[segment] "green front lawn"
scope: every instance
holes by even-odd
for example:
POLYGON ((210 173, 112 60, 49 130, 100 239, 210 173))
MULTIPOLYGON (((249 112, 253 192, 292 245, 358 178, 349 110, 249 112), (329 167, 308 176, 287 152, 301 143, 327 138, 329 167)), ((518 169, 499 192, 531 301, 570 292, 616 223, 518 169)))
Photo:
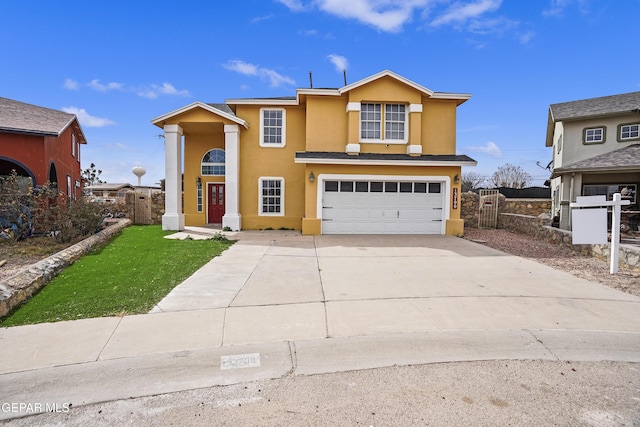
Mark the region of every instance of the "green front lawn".
POLYGON ((0 326, 10 326, 105 316, 146 313, 175 287, 191 275, 203 265, 229 247, 234 242, 223 240, 175 240, 162 238, 172 232, 162 231, 161 226, 132 226, 126 228, 105 247, 87 254, 60 274, 27 302, 0 322, 0 326))

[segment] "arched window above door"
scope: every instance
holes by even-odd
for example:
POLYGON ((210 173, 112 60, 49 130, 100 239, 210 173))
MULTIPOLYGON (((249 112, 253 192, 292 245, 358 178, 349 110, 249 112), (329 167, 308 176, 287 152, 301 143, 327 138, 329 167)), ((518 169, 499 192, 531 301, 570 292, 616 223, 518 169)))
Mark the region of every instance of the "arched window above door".
POLYGON ((201 175, 221 176, 225 176, 225 154, 224 150, 220 149, 212 149, 206 153, 203 157, 201 165, 201 175))

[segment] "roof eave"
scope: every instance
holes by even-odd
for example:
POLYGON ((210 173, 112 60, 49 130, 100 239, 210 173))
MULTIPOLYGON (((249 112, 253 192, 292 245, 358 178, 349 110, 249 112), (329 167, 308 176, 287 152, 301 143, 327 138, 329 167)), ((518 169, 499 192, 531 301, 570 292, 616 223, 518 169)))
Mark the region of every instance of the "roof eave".
POLYGON ((284 106, 298 105, 299 101, 298 99, 288 99, 266 98, 241 98, 239 99, 229 99, 225 100, 225 104, 236 105, 267 105, 271 106, 278 105, 286 105, 284 106))
POLYGON ((616 166, 594 167, 587 167, 566 169, 562 168, 555 169, 552 173, 551 178, 559 177, 560 176, 571 173, 615 173, 636 171, 640 171, 640 165, 636 166, 616 166))
POLYGON ((60 135, 56 132, 39 131, 35 130, 23 129, 4 127, 0 127, 0 132, 20 134, 36 136, 49 136, 56 137, 60 135))

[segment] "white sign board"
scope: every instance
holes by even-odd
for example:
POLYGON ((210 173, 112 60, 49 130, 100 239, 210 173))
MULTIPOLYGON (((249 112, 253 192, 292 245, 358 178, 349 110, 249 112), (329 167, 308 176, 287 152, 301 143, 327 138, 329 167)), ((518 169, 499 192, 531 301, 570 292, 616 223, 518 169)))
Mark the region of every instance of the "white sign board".
MULTIPOLYGON (((573 208, 571 212, 572 228, 572 244, 608 244, 607 223, 607 207, 601 208, 577 209, 573 208)), ((606 196, 599 195, 597 196, 580 196, 576 198, 576 205, 591 205, 606 202, 606 196)))
POLYGON ((595 209, 572 209, 572 244, 608 244, 607 221, 607 208, 597 208, 595 209))
MULTIPOLYGON (((570 208, 593 208, 612 207, 611 243, 610 254, 611 261, 610 264, 610 273, 615 274, 618 270, 619 247, 620 241, 620 227, 621 207, 625 205, 630 205, 630 200, 621 200, 621 193, 613 193, 613 201, 606 201, 606 196, 590 196, 578 197, 576 202, 570 204, 570 208)), ((585 221, 583 216, 583 224, 581 224, 581 233, 578 233, 578 240, 575 240, 576 232, 574 227, 572 235, 574 243, 588 240, 588 237, 582 237, 591 235, 585 227, 589 224, 595 227, 598 222, 585 221)), ((573 214, 576 209, 572 209, 572 219, 574 218, 573 214)), ((607 217, 605 211, 605 222, 607 217)))

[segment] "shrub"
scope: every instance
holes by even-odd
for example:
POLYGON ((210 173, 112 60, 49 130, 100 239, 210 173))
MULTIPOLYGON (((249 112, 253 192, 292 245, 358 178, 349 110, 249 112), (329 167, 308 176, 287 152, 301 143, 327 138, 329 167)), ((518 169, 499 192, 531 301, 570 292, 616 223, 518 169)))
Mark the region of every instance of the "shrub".
POLYGON ((54 186, 48 183, 40 187, 32 187, 13 170, 9 176, 0 176, 0 236, 18 241, 36 234, 51 234, 56 241, 66 243, 94 233, 100 230, 104 218, 102 214, 103 206, 88 202, 84 199, 70 200, 54 186))

